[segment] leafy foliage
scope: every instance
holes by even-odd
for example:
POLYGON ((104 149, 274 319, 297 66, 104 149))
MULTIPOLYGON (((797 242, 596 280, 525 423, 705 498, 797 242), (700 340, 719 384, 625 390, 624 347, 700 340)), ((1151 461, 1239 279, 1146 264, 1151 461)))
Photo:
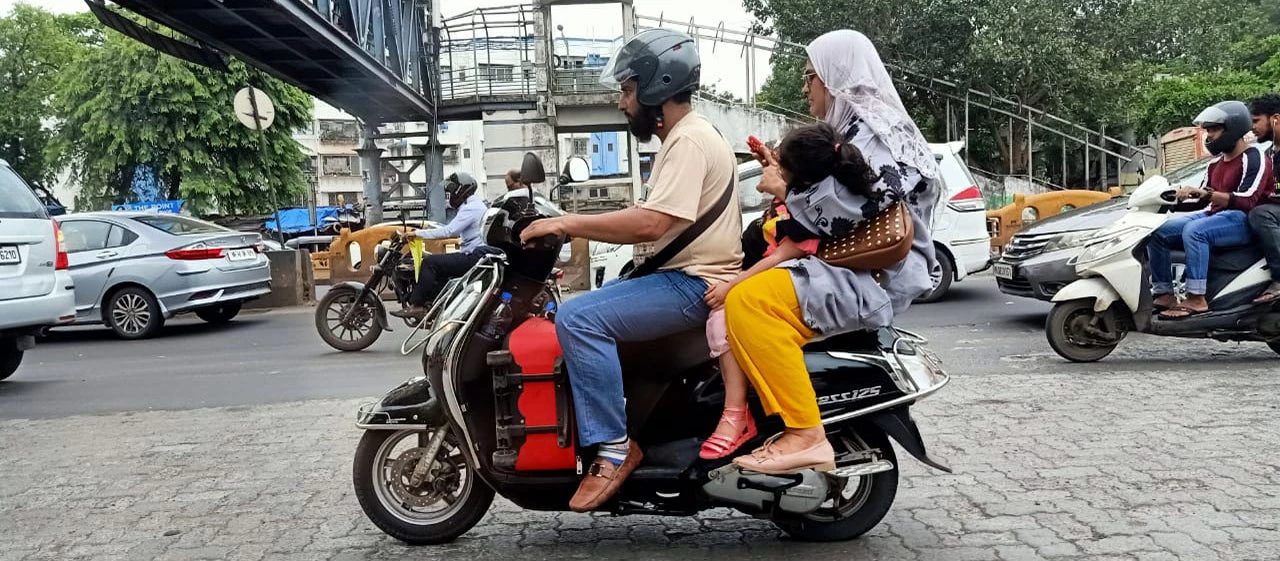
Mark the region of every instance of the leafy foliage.
POLYGON ((18 173, 30 182, 46 186, 54 180, 59 167, 57 154, 50 146, 53 136, 53 129, 45 125, 55 117, 51 98, 59 73, 70 62, 82 56, 89 45, 101 37, 92 30, 92 20, 86 15, 55 15, 26 4, 17 4, 9 15, 0 19, 0 99, 5 100, 0 105, 0 157, 10 163, 18 173))
MULTIPOLYGON (((1170 88, 1178 82, 1158 83, 1153 80, 1159 72, 1236 68, 1241 55, 1232 51, 1229 38, 1263 36, 1279 27, 1280 11, 1273 0, 1244 0, 1228 3, 1212 0, 865 0, 850 4, 841 0, 744 0, 744 6, 758 19, 757 30, 774 33, 784 40, 804 44, 830 30, 844 28, 861 30, 877 45, 883 59, 895 67, 905 104, 931 139, 945 136, 946 98, 938 92, 963 94, 966 89, 987 92, 1076 121, 1094 130, 1106 124, 1112 132, 1132 124, 1129 119, 1141 119, 1143 130, 1171 121, 1176 113, 1188 111, 1191 96, 1174 95, 1184 104, 1140 109, 1148 89, 1170 88), (956 83, 954 88, 929 83, 925 76, 956 83), (1275 15, 1271 21, 1260 15, 1264 6, 1275 15), (1224 30, 1241 30, 1235 36, 1224 30)), ((981 110, 973 115, 970 157, 982 167, 1026 173, 1026 126, 1009 129, 1007 116, 981 110)), ((806 107, 800 92, 800 59, 775 56, 773 74, 758 99, 793 109, 806 107)), ((1205 96, 1252 91, 1259 85, 1252 81, 1201 93, 1205 96)), ((1041 134, 1036 146, 1053 150, 1061 140, 1041 134)), ((1264 47, 1251 52, 1254 61, 1272 59, 1264 47)), ((1243 77, 1233 72, 1218 77, 1231 80, 1243 77)), ((1168 91, 1150 99, 1171 100, 1168 91)), ((1181 124, 1195 114, 1179 116, 1181 124)))
POLYGON ((221 72, 168 57, 110 30, 101 46, 68 65, 57 84, 56 107, 61 118, 59 147, 64 150, 83 189, 77 201, 77 209, 99 208, 130 199, 132 182, 139 167, 154 171, 169 198, 184 198, 195 212, 251 213, 270 209, 273 187, 281 204, 296 200, 306 189, 300 166, 304 156, 290 134, 311 120, 311 99, 300 91, 233 59, 227 72, 221 72), (240 88, 251 85, 265 90, 276 106, 275 124, 261 134, 243 126, 233 115, 233 97, 240 88))

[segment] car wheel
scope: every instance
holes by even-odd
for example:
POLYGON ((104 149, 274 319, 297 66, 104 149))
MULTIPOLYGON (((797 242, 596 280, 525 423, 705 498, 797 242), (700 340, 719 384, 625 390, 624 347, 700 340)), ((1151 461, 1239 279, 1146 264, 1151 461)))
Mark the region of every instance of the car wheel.
POLYGON ((24 351, 19 350, 17 339, 12 337, 0 339, 0 380, 6 379, 16 372, 24 356, 24 351))
POLYGON ((953 260, 948 253, 939 249, 935 249, 937 255, 937 259, 941 268, 941 279, 939 284, 934 290, 927 294, 916 299, 915 303, 933 303, 942 300, 946 295, 955 278, 955 265, 953 260))
POLYGON ((139 287, 126 287, 114 293, 108 298, 104 316, 105 322, 119 338, 132 340, 148 338, 155 335, 163 325, 164 318, 157 300, 149 291, 139 287))
POLYGON ((214 306, 199 309, 194 312, 199 318, 211 324, 224 324, 236 317, 241 310, 242 302, 234 302, 224 303, 214 306))

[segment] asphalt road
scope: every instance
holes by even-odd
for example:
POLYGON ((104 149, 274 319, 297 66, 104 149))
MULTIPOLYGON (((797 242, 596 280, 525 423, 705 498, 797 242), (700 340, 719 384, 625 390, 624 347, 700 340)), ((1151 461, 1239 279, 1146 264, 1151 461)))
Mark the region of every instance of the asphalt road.
MULTIPOLYGON (((18 373, 0 385, 0 418, 52 418, 70 415, 143 410, 265 404, 327 398, 372 398, 418 372, 418 357, 399 355, 400 340, 408 331, 402 326, 384 335, 372 348, 356 353, 341 353, 328 348, 315 333, 312 307, 261 312, 247 312, 226 326, 210 326, 194 318, 171 321, 158 338, 142 341, 118 341, 105 328, 89 326, 57 330, 30 352, 18 373)), ((1096 365, 1070 365, 1056 358, 1045 342, 1042 328, 1049 304, 1000 294, 990 276, 982 275, 954 285, 952 294, 942 303, 914 306, 900 318, 899 325, 926 335, 949 366, 969 373, 1024 372, 1033 361, 1046 370, 1108 371, 1118 361, 1173 360, 1164 355, 1123 354, 1124 347, 1114 357, 1096 365)), ((1215 369, 1220 364, 1212 361, 1178 367, 1215 369)))

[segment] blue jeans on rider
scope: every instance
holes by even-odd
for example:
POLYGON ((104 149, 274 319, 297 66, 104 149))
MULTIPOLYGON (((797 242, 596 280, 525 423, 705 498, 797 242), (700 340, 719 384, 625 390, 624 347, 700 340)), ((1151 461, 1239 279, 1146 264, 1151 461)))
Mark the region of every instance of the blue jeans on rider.
POLYGON ((705 326, 710 310, 702 298, 708 286, 705 281, 678 271, 665 271, 634 279, 611 283, 563 303, 554 322, 571 383, 581 446, 587 446, 627 438, 627 429, 622 371, 617 346, 619 342, 644 342, 705 326))
POLYGON ((1151 269, 1152 290, 1155 295, 1172 294, 1174 290, 1171 251, 1182 248, 1186 255, 1186 287, 1189 294, 1204 295, 1207 291, 1207 281, 1211 248, 1237 246, 1247 244, 1251 238, 1246 213, 1238 210, 1224 210, 1211 215, 1206 212, 1202 212, 1171 219, 1155 231, 1150 240, 1147 251, 1151 269))

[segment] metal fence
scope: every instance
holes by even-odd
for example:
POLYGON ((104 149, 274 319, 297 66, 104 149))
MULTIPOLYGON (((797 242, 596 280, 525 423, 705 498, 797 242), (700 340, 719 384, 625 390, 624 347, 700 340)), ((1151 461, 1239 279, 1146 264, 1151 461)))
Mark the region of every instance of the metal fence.
POLYGON ((439 53, 440 94, 442 102, 485 96, 503 96, 532 95, 538 92, 537 70, 535 64, 535 50, 538 39, 535 33, 535 8, 528 4, 477 9, 444 19, 439 34, 439 53))

